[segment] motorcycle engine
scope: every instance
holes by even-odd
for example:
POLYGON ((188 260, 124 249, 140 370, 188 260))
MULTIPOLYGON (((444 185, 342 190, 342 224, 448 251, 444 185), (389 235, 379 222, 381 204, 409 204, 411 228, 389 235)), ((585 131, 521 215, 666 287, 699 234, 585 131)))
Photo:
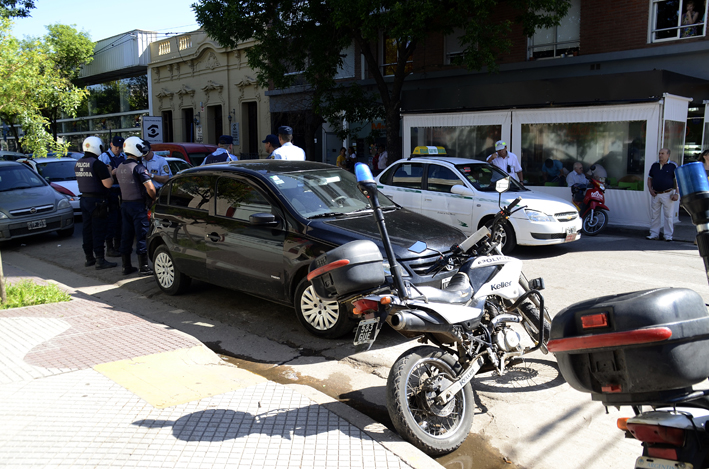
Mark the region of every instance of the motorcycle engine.
POLYGON ((508 327, 497 331, 495 335, 495 342, 500 349, 507 352, 519 350, 520 346, 521 338, 519 334, 510 328, 508 327))

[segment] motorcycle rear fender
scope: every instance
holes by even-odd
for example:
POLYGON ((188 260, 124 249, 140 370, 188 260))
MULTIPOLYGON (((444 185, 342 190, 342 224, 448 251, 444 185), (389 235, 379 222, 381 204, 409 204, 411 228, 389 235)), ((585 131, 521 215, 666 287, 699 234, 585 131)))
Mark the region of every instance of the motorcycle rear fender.
POLYGON ((628 423, 644 424, 649 425, 657 425, 688 430, 694 430, 693 423, 698 428, 704 428, 706 422, 709 421, 709 410, 701 408, 691 407, 677 407, 675 412, 675 408, 659 408, 654 411, 645 412, 628 419, 628 423), (693 418, 690 421, 689 415, 693 418))
POLYGON ((416 300, 407 302, 407 306, 411 311, 422 319, 436 324, 440 324, 444 322, 435 319, 435 315, 425 313, 431 310, 439 315, 442 320, 449 324, 455 324, 467 321, 479 321, 484 313, 484 299, 468 306, 458 304, 428 303, 421 300, 416 300))
POLYGON ((506 299, 514 301, 524 292, 519 283, 519 279, 522 272, 522 261, 515 258, 503 256, 491 256, 502 258, 496 261, 503 265, 499 272, 489 281, 473 294, 474 299, 483 299, 490 295, 496 295, 506 299))

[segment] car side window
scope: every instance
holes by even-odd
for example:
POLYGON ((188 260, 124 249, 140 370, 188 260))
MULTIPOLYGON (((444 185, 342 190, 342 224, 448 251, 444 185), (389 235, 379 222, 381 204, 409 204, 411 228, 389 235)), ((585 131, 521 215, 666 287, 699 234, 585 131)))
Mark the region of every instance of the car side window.
POLYGON ((171 185, 169 205, 199 210, 208 211, 210 203, 214 196, 214 176, 203 176, 192 176, 175 179, 171 185))
POLYGON ((427 171, 427 190, 436 192, 451 193, 451 188, 455 185, 465 185, 457 175, 453 171, 446 167, 436 164, 429 164, 427 171))
POLYGON ((216 213, 217 216, 225 217, 248 222, 250 215, 258 213, 272 213, 272 206, 264 196, 256 189, 252 186, 241 181, 231 178, 223 177, 218 180, 217 188, 216 213))
POLYGON ((394 186, 415 189, 421 189, 422 185, 423 165, 420 163, 410 163, 406 162, 398 165, 391 179, 391 185, 394 186))
POLYGON ((185 160, 186 160, 186 157, 184 153, 178 151, 174 151, 173 149, 171 157, 179 158, 185 160))

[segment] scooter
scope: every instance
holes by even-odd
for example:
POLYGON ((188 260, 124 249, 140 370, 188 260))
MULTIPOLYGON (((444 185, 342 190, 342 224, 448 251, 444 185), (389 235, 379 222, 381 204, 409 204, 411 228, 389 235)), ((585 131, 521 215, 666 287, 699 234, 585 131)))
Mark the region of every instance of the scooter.
MULTIPOLYGON (((578 303, 559 312, 552 322, 551 338, 547 346, 556 356, 562 375, 571 386, 608 406, 630 406, 635 413, 634 417, 618 419, 618 426, 629 437, 642 441, 643 453, 636 461, 635 468, 709 468, 709 391, 697 391, 692 387, 709 377, 709 313, 702 297, 692 290, 677 288, 663 288, 600 298, 578 303)), ((709 276, 709 184, 702 163, 691 163, 676 170, 682 205, 690 214, 698 232, 697 243, 709 276)))
POLYGON ((609 209, 605 204, 605 184, 603 181, 591 178, 589 184, 585 186, 572 185, 573 202, 579 212, 582 219, 582 233, 590 236, 594 236, 602 232, 608 224, 608 213, 609 209), (577 192, 585 189, 584 197, 582 202, 577 201, 577 192))
MULTIPOLYGON (((407 283, 393 252, 377 194, 377 187, 368 167, 358 162, 355 170, 359 188, 370 201, 390 266, 391 276, 386 276, 382 263, 383 257, 378 247, 372 241, 355 241, 336 248, 316 258, 311 265, 308 277, 319 298, 354 304, 354 314, 361 318, 356 329, 354 343, 356 352, 369 350, 385 322, 408 339, 418 337, 423 345, 407 350, 398 358, 390 371, 386 386, 387 408, 394 426, 401 436, 429 455, 438 456, 451 452, 460 446, 470 432, 474 411, 472 380, 480 370, 493 370, 501 375, 521 356, 539 349, 545 353, 551 320, 544 306, 542 279, 527 280, 522 273, 522 261, 499 254, 499 240, 491 235, 519 208, 520 196, 497 213, 490 228, 483 227, 429 267, 429 273, 445 269, 457 272, 444 290, 407 283)), ((500 195, 509 188, 509 178, 499 180, 496 187, 500 195)), ((419 242, 417 249, 426 249, 424 242, 419 242)))

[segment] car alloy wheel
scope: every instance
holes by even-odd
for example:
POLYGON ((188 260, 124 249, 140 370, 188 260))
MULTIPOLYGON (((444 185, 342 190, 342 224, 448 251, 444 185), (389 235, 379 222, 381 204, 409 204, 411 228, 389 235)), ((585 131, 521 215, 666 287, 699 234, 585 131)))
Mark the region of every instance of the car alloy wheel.
POLYGON ((304 278, 297 288, 294 302, 297 316, 302 325, 312 334, 319 337, 328 338, 338 338, 352 331, 353 327, 353 321, 348 317, 347 310, 344 306, 339 305, 337 301, 327 301, 320 298, 316 295, 313 286, 304 278))

